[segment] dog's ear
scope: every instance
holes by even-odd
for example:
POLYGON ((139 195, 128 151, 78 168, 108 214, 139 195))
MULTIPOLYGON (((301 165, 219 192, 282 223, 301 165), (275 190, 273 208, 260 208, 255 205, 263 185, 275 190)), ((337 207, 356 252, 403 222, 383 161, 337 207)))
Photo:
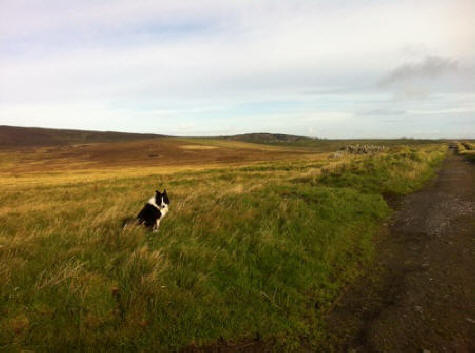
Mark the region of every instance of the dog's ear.
POLYGON ((156 190, 155 193, 156 191, 156 195, 161 195, 160 191, 156 190))
POLYGON ((166 204, 169 204, 169 199, 167 195, 165 188, 163 192, 162 196, 163 194, 163 199, 166 204))

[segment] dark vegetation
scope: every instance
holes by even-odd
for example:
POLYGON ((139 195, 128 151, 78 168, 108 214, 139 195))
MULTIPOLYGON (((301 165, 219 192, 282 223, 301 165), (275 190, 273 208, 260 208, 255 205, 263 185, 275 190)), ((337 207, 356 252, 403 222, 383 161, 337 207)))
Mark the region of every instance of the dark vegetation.
POLYGON ((29 127, 0 126, 0 147, 38 146, 48 146, 78 144, 104 142, 132 141, 165 137, 164 135, 152 134, 129 133, 109 131, 96 131, 78 130, 56 129, 29 127))
POLYGON ((247 133, 245 134, 241 134, 229 136, 217 137, 215 138, 222 138, 228 140, 247 142, 253 143, 276 144, 290 144, 310 142, 316 139, 308 137, 295 135, 272 133, 247 133))

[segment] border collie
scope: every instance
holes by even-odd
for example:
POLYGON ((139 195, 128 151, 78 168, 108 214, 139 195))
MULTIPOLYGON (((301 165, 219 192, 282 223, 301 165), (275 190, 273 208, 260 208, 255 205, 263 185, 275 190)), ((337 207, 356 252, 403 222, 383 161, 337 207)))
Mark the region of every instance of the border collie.
POLYGON ((144 225, 148 228, 152 228, 153 232, 157 232, 159 228, 160 222, 168 211, 169 203, 169 199, 167 195, 165 188, 162 194, 157 189, 154 197, 150 198, 141 210, 137 216, 138 223, 144 225))

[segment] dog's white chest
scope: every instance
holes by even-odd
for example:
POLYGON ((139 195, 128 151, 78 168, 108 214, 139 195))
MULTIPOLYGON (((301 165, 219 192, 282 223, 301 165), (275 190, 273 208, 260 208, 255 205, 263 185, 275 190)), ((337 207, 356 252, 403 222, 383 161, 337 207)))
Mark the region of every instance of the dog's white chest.
POLYGON ((168 206, 166 205, 164 206, 163 206, 160 208, 161 216, 162 214, 161 218, 163 218, 166 214, 168 211, 168 206))

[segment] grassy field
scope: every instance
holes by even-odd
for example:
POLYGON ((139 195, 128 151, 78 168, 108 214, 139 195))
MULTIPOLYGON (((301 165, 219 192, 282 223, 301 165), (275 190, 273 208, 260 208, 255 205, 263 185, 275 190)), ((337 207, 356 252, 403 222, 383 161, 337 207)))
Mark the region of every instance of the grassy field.
MULTIPOLYGON (((278 350, 293 351, 317 345, 325 330, 325 314, 344 287, 353 281, 364 267, 371 263, 373 248, 372 237, 391 212, 382 195, 388 193, 406 193, 417 189, 433 175, 434 168, 444 159, 446 148, 441 145, 399 146, 395 144, 384 152, 370 155, 347 155, 331 158, 325 153, 304 149, 249 145, 238 142, 173 140, 171 150, 180 152, 173 157, 163 156, 163 165, 129 162, 120 168, 120 160, 101 168, 101 159, 81 160, 81 153, 44 161, 44 150, 33 150, 26 161, 24 152, 0 152, 0 352, 15 352, 23 349, 38 352, 121 352, 175 351, 185 348, 208 346, 224 341, 231 345, 252 342, 257 338, 278 350), (157 235, 135 226, 122 231, 121 220, 134 215, 157 188, 166 188, 171 200, 170 210, 157 235), (172 164, 178 155, 187 156, 185 167, 172 164)), ((101 151, 113 148, 108 144, 98 147, 101 151)))

